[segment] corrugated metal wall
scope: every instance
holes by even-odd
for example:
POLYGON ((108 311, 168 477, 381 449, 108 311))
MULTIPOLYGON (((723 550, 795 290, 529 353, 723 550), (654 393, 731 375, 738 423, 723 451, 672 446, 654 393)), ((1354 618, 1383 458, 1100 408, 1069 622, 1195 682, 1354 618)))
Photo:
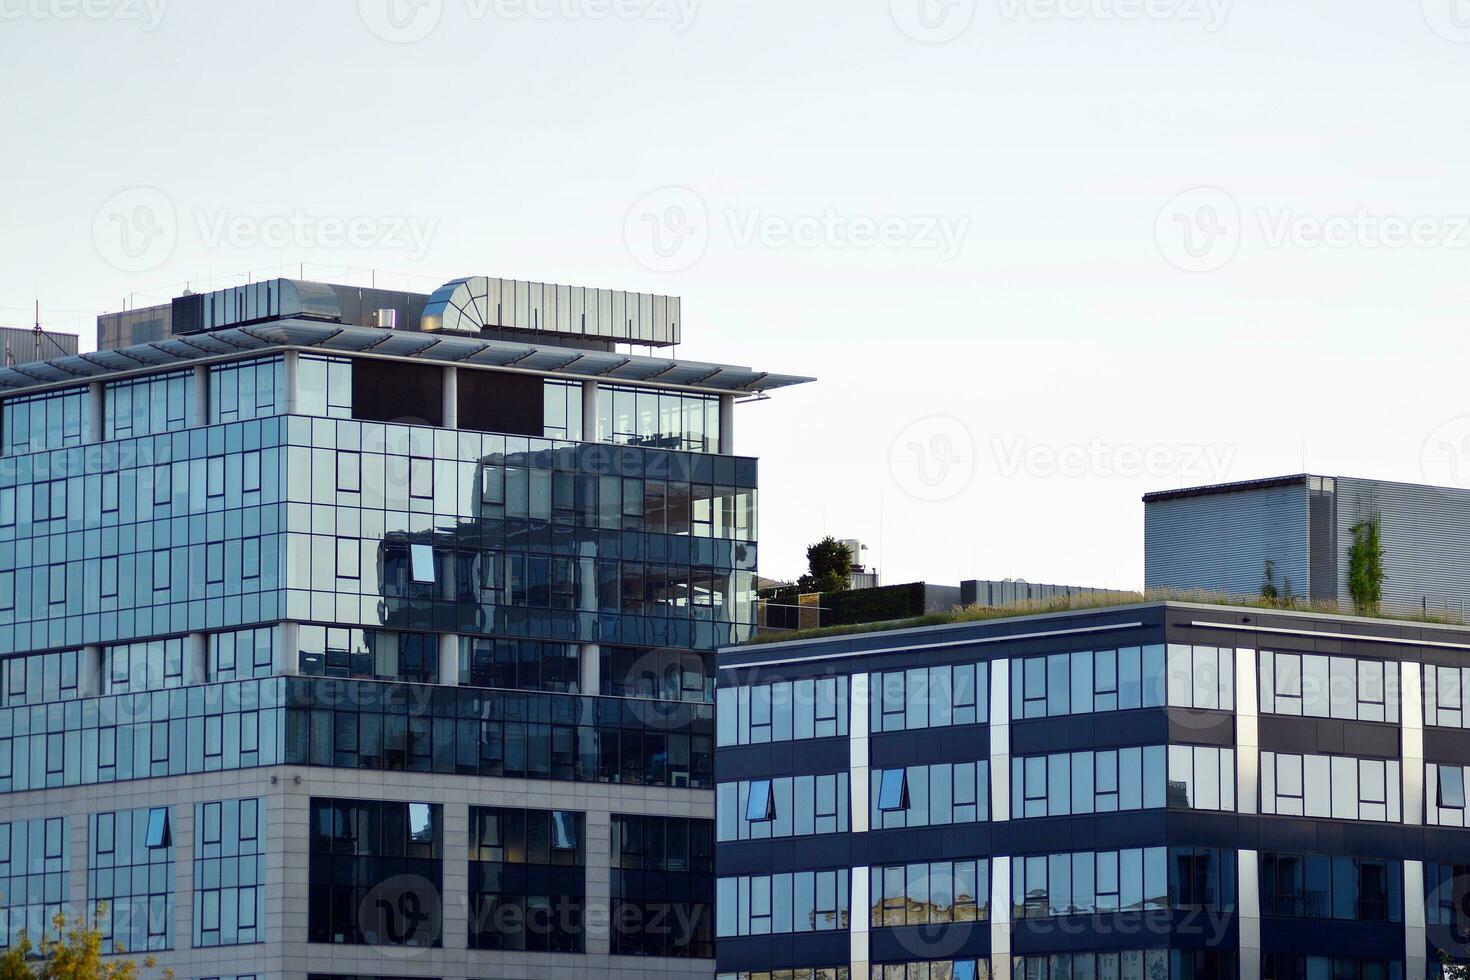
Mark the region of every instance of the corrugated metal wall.
POLYGON ((0 327, 0 362, 8 349, 16 364, 52 359, 75 354, 79 351, 79 339, 76 335, 47 332, 43 335, 38 358, 36 338, 33 329, 0 327))
POLYGON ((1348 553, 1353 539, 1350 528, 1375 514, 1380 516, 1385 559, 1384 602, 1393 606, 1419 606, 1427 601, 1430 610, 1462 617, 1470 605, 1470 490, 1346 478, 1337 479, 1338 580, 1341 599, 1348 601, 1348 553))
POLYGON ((1305 598, 1309 594, 1308 511, 1307 487, 1302 484, 1161 500, 1145 504, 1145 581, 1147 589, 1199 589, 1249 597, 1260 594, 1266 559, 1275 561, 1278 584, 1288 578, 1294 595, 1305 598))

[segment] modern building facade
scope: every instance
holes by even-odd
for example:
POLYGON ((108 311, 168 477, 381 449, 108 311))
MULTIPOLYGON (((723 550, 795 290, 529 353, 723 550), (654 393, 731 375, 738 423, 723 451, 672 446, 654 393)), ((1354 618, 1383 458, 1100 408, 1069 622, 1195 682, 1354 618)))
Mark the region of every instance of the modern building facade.
POLYGON ((1384 604, 1388 608, 1425 611, 1464 622, 1470 609, 1470 490, 1354 478, 1299 475, 1157 493, 1145 495, 1146 589, 1204 590, 1249 597, 1261 593, 1267 561, 1271 561, 1278 588, 1287 583, 1295 596, 1315 602, 1351 605, 1347 582, 1354 525, 1378 518, 1385 552, 1384 604))
POLYGON ((757 550, 757 462, 734 452, 735 402, 804 379, 619 349, 669 346, 680 338, 679 302, 669 297, 477 278, 457 281, 426 297, 282 280, 179 298, 167 306, 104 317, 99 333, 124 346, 0 370, 0 943, 41 931, 55 910, 88 915, 106 902, 105 949, 153 953, 179 977, 706 977, 712 973, 714 649, 751 635, 757 550))
POLYGON ((1415 980, 1440 974, 1440 950, 1463 963, 1470 924, 1470 830, 1464 788, 1470 765, 1470 629, 1168 602, 741 646, 720 651, 718 683, 717 954, 721 980, 1415 980))

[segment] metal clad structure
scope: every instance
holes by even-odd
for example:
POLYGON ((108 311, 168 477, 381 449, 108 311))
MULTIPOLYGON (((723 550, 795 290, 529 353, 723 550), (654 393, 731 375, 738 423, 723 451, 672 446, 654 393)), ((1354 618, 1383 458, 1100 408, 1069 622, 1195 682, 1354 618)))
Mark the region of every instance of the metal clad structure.
POLYGON ((0 362, 21 364, 77 354, 79 350, 79 339, 76 335, 43 331, 39 339, 33 328, 12 328, 0 327, 0 362))
POLYGON ((1380 517, 1385 569, 1384 603, 1391 606, 1426 606, 1430 612, 1446 612, 1459 619, 1470 606, 1470 490, 1340 477, 1336 481, 1338 594, 1347 598, 1348 554, 1353 542, 1352 527, 1376 514, 1380 517))
POLYGON ((1203 590, 1243 596, 1258 595, 1261 590, 1266 560, 1274 560, 1278 584, 1289 579, 1293 593, 1304 598, 1310 590, 1310 570, 1307 484, 1305 476, 1283 480, 1239 485, 1239 489, 1212 488, 1212 492, 1156 494, 1145 497, 1145 586, 1149 589, 1203 590))
POLYGON ((1391 610, 1421 609, 1463 621, 1470 610, 1470 490, 1366 479, 1302 476, 1146 495, 1146 588, 1197 589, 1247 596, 1260 594, 1265 560, 1275 560, 1278 588, 1288 579, 1294 595, 1316 601, 1350 604, 1348 581, 1354 527, 1376 516, 1380 521, 1385 570, 1383 605, 1391 610))

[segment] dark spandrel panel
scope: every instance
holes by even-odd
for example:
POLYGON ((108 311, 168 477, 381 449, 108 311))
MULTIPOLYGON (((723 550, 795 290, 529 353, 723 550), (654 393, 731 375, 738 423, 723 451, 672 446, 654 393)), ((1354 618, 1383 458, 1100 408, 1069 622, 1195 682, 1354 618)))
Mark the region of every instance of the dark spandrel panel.
MULTIPOLYGON (((352 389, 352 417, 357 420, 438 426, 443 424, 443 370, 437 366, 359 358, 351 361, 352 389)), ((539 398, 533 401, 539 422, 540 406, 539 398)))
POLYGON ((537 437, 544 435, 543 379, 537 376, 477 371, 460 371, 457 380, 458 392, 459 425, 464 428, 478 431, 537 437))

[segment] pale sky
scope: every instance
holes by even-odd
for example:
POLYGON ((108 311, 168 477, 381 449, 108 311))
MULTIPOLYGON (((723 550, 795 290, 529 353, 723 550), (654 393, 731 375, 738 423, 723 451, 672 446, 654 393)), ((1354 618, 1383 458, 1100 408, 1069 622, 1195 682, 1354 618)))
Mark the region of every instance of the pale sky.
POLYGON ((27 326, 38 295, 45 324, 91 336, 96 312, 167 300, 184 286, 224 288, 245 272, 358 282, 428 289, 458 275, 489 275, 677 294, 684 297, 685 355, 822 379, 739 410, 739 451, 762 457, 762 573, 798 574, 805 544, 826 533, 865 540, 888 582, 1000 577, 1118 587, 1142 584, 1142 492, 1300 471, 1470 484, 1470 181, 1470 1, 1296 0, 333 0, 0 0, 0 187, 0 323, 27 326))

